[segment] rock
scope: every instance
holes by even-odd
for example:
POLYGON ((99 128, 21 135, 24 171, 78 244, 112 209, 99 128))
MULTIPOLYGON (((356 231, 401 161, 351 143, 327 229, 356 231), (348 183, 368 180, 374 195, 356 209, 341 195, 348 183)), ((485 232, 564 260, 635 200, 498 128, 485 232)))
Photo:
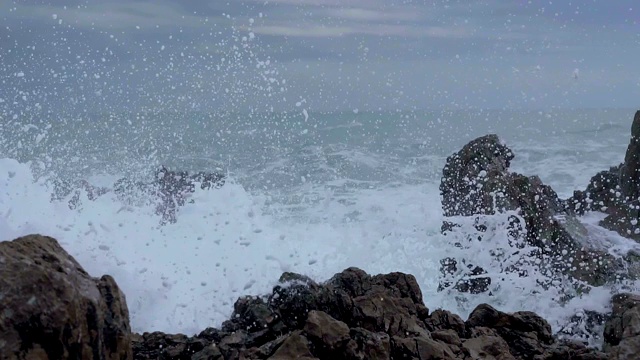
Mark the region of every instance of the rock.
POLYGON ((470 142, 459 151, 447 158, 440 187, 442 198, 442 205, 445 216, 470 216, 478 214, 492 214, 495 210, 490 188, 495 184, 500 182, 505 174, 514 156, 510 149, 501 143, 497 135, 491 134, 476 139, 470 142), (485 191, 476 191, 479 186, 486 187, 485 191))
POLYGON ((481 359, 492 360, 513 360, 517 359, 509 352, 509 346, 505 341, 505 340, 498 336, 493 336, 483 335, 481 336, 465 340, 462 346, 467 350, 470 356, 470 359, 477 360, 481 359))
POLYGON ((269 357, 269 360, 291 360, 295 359, 300 360, 307 360, 318 359, 312 355, 310 350, 308 340, 302 335, 300 331, 296 331, 291 334, 278 349, 273 356, 269 357))
POLYGON ((637 355, 640 354, 640 295, 628 294, 617 294, 612 299, 612 312, 610 320, 606 322, 604 333, 604 350, 611 354, 612 358, 619 359, 637 359, 637 355))
POLYGON ((618 166, 613 167, 606 171, 601 171, 590 180, 586 190, 574 192, 574 196, 566 201, 566 206, 570 209, 575 209, 576 213, 581 214, 588 211, 598 211, 609 215, 601 221, 600 225, 623 236, 640 242, 640 227, 638 223, 640 215, 640 111, 636 111, 631 128, 631 138, 626 151, 624 162, 618 166))
POLYGON ((409 359, 414 358, 428 360, 447 360, 456 358, 451 349, 444 344, 423 336, 408 338, 394 336, 392 339, 392 350, 391 359, 409 359))
POLYGON ((213 344, 206 346, 203 350, 202 350, 194 354, 191 358, 191 360, 218 360, 223 358, 223 356, 218 347, 213 344))
MULTIPOLYGON (((604 249, 585 247, 589 242, 587 229, 575 218, 575 214, 566 203, 583 201, 585 208, 588 200, 562 201, 551 187, 547 186, 536 176, 526 176, 509 171, 509 165, 514 156, 513 152, 494 135, 487 135, 471 141, 458 152, 448 157, 443 172, 440 188, 445 216, 450 217, 443 225, 444 235, 466 230, 455 224, 454 217, 475 217, 474 227, 477 231, 478 239, 471 237, 468 241, 480 241, 485 237, 486 226, 481 223, 481 217, 511 211, 518 215, 509 215, 508 220, 504 225, 509 238, 502 248, 511 249, 492 253, 497 266, 502 266, 502 256, 518 254, 509 261, 513 264, 500 269, 505 273, 514 273, 521 277, 529 275, 525 268, 534 268, 547 279, 548 283, 567 278, 576 288, 567 292, 567 298, 576 292, 583 291, 584 283, 590 286, 599 286, 624 278, 635 278, 627 264, 609 253, 604 249)), ((482 264, 475 264, 462 258, 446 258, 441 260, 441 278, 438 290, 443 291, 449 288, 465 293, 475 294, 489 292, 494 281, 491 276, 479 276, 487 273, 482 264)), ((612 177, 604 174, 591 184, 591 188, 601 201, 609 201, 605 194, 609 185, 600 180, 612 177)), ((463 249, 468 246, 458 237, 453 237, 458 241, 452 245, 463 249)))
POLYGON ((361 328, 355 328, 350 330, 350 335, 356 345, 353 347, 348 347, 346 354, 348 358, 364 360, 383 360, 390 359, 391 349, 390 337, 386 333, 380 332, 375 333, 361 328))
POLYGON ((134 336, 133 345, 134 359, 138 360, 147 359, 156 359, 160 358, 169 360, 190 359, 192 356, 206 348, 209 342, 204 339, 188 337, 183 334, 167 334, 160 332, 152 332, 134 336))
POLYGON ((631 138, 625 156, 624 162, 620 170, 620 185, 621 191, 626 201, 636 201, 640 199, 640 110, 635 113, 631 129, 631 138))
POLYGON ((551 330, 551 326, 542 318, 531 312, 524 311, 508 314, 501 312, 486 304, 481 304, 474 309, 466 323, 467 328, 480 327, 484 327, 492 329, 509 344, 510 353, 515 356, 521 358, 544 354, 546 346, 553 344, 554 340, 551 330))
POLYGON ((0 242, 0 352, 2 359, 18 358, 23 359, 132 359, 131 340, 128 311, 125 298, 112 277, 106 275, 98 279, 91 277, 53 238, 37 235, 30 235, 10 241, 0 242))
MULTIPOLYGON (((125 299, 111 277, 91 278, 53 239, 40 236, 31 236, 0 244, 0 305, 0 359, 161 359, 165 360, 298 359, 348 359, 352 360, 419 359, 528 359, 536 360, 569 359, 598 360, 607 358, 604 354, 577 342, 558 341, 552 334, 549 324, 534 313, 523 311, 510 314, 501 312, 486 304, 478 305, 465 323, 459 316, 440 309, 430 314, 423 302, 421 290, 413 276, 397 272, 372 276, 357 268, 349 268, 321 284, 301 275, 285 273, 270 295, 260 297, 244 296, 235 303, 232 318, 223 324, 223 329, 208 328, 194 336, 159 333, 130 334, 125 299)), ((613 299, 614 314, 605 326, 605 339, 611 359, 634 358, 640 343, 640 296, 622 295, 613 299)))
POLYGON ((327 354, 334 354, 345 346, 350 339, 350 329, 345 323, 337 320, 322 311, 313 310, 309 312, 306 323, 303 329, 309 339, 316 344, 316 348, 327 354))
POLYGON ((443 309, 439 309, 434 311, 429 318, 424 321, 430 331, 447 330, 451 330, 455 331, 458 336, 462 338, 466 336, 466 326, 464 320, 459 316, 443 309))
POLYGON ((579 339, 584 345, 601 342, 605 322, 609 319, 609 315, 607 314, 597 312, 595 311, 585 310, 577 313, 570 318, 570 321, 561 328, 556 335, 561 339, 568 338, 573 339, 574 341, 579 339))
POLYGON ((619 165, 604 171, 599 172, 591 178, 587 187, 584 191, 575 190, 573 196, 565 201, 565 206, 567 210, 575 213, 581 215, 589 211, 596 211, 607 212, 620 206, 621 201, 620 196, 615 195, 620 193, 619 178, 620 180, 620 167, 623 165, 619 165))

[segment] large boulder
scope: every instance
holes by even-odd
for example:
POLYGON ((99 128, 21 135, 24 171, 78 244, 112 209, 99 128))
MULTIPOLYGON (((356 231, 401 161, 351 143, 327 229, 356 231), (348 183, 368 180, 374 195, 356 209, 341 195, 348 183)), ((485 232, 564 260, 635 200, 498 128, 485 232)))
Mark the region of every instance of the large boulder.
MULTIPOLYGON (((475 217, 477 222, 482 216, 511 212, 508 223, 509 244, 515 252, 520 252, 522 260, 536 265, 551 281, 559 276, 568 276, 574 281, 596 286, 618 279, 625 270, 624 264, 603 249, 590 248, 587 239, 589 233, 576 218, 576 214, 568 209, 565 202, 561 200, 553 189, 543 183, 538 176, 527 176, 509 171, 509 166, 514 157, 513 152, 495 135, 487 135, 471 141, 460 150, 447 158, 440 186, 444 215, 449 218, 443 225, 443 232, 447 234, 455 231, 461 226, 455 222, 458 217, 475 217)), ((445 279, 440 284, 440 290, 453 286, 458 291, 476 293, 488 291, 492 278, 480 276, 486 271, 476 264, 469 263, 462 259, 448 258, 442 260, 442 272, 445 279), (464 271, 464 279, 453 283, 445 278, 464 271)), ((528 275, 518 265, 503 269, 509 272, 519 272, 522 277, 528 275)), ((486 226, 475 224, 481 238, 486 226)), ((459 241, 453 245, 461 247, 467 246, 459 241)))
POLYGON ((131 338, 128 312, 125 297, 111 276, 105 275, 98 279, 90 276, 53 238, 36 235, 31 235, 11 241, 0 242, 0 359, 96 359, 121 360, 132 359, 131 338))

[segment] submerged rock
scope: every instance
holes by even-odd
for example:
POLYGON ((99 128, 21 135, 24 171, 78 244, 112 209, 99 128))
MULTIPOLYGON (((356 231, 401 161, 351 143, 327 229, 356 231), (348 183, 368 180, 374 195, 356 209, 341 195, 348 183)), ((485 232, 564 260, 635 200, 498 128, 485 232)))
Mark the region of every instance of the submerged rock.
POLYGON ((201 190, 217 189, 223 186, 225 182, 224 174, 217 172, 199 172, 191 174, 185 171, 174 171, 162 166, 154 172, 153 180, 149 182, 138 181, 127 178, 118 179, 111 187, 100 187, 91 185, 85 180, 74 182, 59 180, 53 181, 53 191, 51 201, 58 201, 69 198, 68 205, 70 209, 76 209, 82 205, 83 193, 88 200, 92 201, 103 195, 113 192, 120 200, 128 202, 133 198, 145 197, 148 201, 143 203, 156 203, 156 214, 161 216, 163 224, 176 222, 179 208, 190 201, 189 196, 195 192, 197 184, 201 190))
POLYGON ((112 277, 106 274, 99 279, 92 278, 53 238, 35 235, 15 239, 14 241, 0 242, 0 359, 132 359, 129 316, 125 298, 112 277))

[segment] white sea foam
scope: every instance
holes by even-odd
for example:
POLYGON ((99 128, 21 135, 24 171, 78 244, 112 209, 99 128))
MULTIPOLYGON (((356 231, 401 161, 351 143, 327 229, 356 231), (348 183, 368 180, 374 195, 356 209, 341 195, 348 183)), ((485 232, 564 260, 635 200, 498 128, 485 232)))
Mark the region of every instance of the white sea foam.
MULTIPOLYGON (((481 242, 466 242, 468 249, 456 249, 451 243, 477 235, 469 219, 459 219, 463 226, 458 234, 444 236, 439 233, 442 220, 437 182, 383 188, 357 189, 348 201, 339 201, 330 187, 325 189, 325 200, 306 203, 293 218, 283 204, 278 205, 267 193, 249 193, 232 179, 215 191, 196 191, 193 202, 181 209, 177 223, 161 226, 152 205, 130 206, 107 194, 91 202, 83 194, 83 205, 72 211, 65 201, 49 203, 51 189, 42 181, 34 182, 29 164, 21 164, 14 160, 0 160, 0 238, 6 240, 31 233, 41 233, 55 237, 94 277, 107 273, 113 275, 126 294, 134 330, 194 333, 208 326, 217 326, 230 315, 234 301, 243 294, 267 294, 283 271, 299 272, 321 281, 350 266, 357 266, 373 274, 400 271, 415 274, 423 291, 426 305, 432 309, 440 307, 459 313, 464 317, 479 303, 488 302, 505 311, 532 310, 546 317, 557 331, 575 313, 584 309, 604 310, 607 305, 611 289, 596 289, 587 297, 577 298, 562 308, 556 301, 563 286, 544 290, 536 282, 542 276, 533 272, 525 278, 499 272, 514 256, 498 261, 489 254, 489 250, 508 249, 505 222, 508 214, 484 218, 489 230, 481 242), (439 260, 447 256, 459 256, 485 268, 496 279, 491 286, 492 295, 463 295, 448 291, 438 292, 439 260)), ((112 180, 93 177, 95 181, 107 183, 112 180)), ((618 246, 627 241, 617 237, 618 246)))

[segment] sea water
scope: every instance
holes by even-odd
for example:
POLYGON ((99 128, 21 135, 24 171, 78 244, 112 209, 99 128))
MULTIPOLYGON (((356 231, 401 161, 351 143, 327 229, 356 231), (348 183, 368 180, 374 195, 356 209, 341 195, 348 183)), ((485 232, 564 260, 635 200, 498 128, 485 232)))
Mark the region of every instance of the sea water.
MULTIPOLYGON (((6 240, 34 232, 54 236, 93 275, 112 274, 127 296, 133 330, 194 333, 208 326, 217 326, 228 317, 238 296, 268 294, 282 272, 295 271, 321 281, 352 265, 373 274, 400 271, 415 275, 422 289, 427 307, 448 309, 465 317, 478 303, 487 302, 505 311, 532 310, 547 318, 557 331, 579 310, 606 310, 611 288, 600 288, 561 307, 557 301, 557 289, 545 289, 538 285, 534 274, 525 279, 506 277, 494 283, 492 294, 462 295, 450 291, 438 292, 440 259, 453 254, 455 238, 439 233, 443 219, 438 186, 446 157, 477 136, 496 132, 516 155, 511 169, 527 175, 538 175, 564 198, 585 187, 592 175, 622 161, 629 138, 632 110, 487 111, 434 111, 430 112, 307 114, 307 120, 300 114, 272 113, 253 121, 238 114, 226 119, 211 119, 201 114, 162 114, 163 118, 138 123, 127 118, 59 123, 47 130, 56 134, 30 144, 29 129, 21 128, 2 140, 6 155, 0 160, 0 238, 6 240), (67 200, 51 201, 51 178, 84 178, 97 185, 108 185, 119 177, 139 175, 141 179, 159 163, 178 169, 211 171, 217 168, 228 174, 227 182, 220 190, 196 191, 191 202, 179 210, 177 223, 161 225, 151 202, 126 202, 108 193, 91 202, 83 192, 81 206, 70 210, 67 200), (144 133, 146 141, 157 145, 148 149, 136 138, 144 133), (23 146, 15 146, 20 131, 23 146)), ((491 267, 490 250, 506 246, 505 216, 498 215, 486 221, 491 222, 489 239, 467 250, 465 256, 491 267)), ((632 247, 627 241, 601 229, 609 238, 632 247)), ((498 267, 486 269, 491 273, 499 273, 498 267)), ((472 234, 471 222, 463 228, 472 234)))
MULTIPOLYGON (((440 231, 443 219, 439 189, 441 173, 447 157, 478 136, 495 132, 516 153, 511 170, 539 177, 565 198, 586 186, 591 176, 623 161, 635 109, 466 109, 451 97, 451 109, 409 111, 406 107, 391 111, 369 108, 319 112, 330 89, 308 88, 303 95, 287 92, 288 80, 296 77, 271 58, 251 29, 252 21, 237 28, 200 17, 197 30, 169 26, 179 19, 167 19, 157 29, 163 40, 146 41, 139 26, 119 30, 66 20, 75 8, 46 15, 47 21, 28 15, 29 8, 14 4, 6 11, 22 11, 18 22, 5 25, 0 32, 0 241, 36 232, 57 238, 92 276, 112 275, 125 293, 134 331, 196 332, 227 320, 238 296, 268 294, 283 271, 294 271, 322 281, 352 265, 373 274, 400 271, 416 276, 429 309, 444 308, 466 317, 475 306, 486 301, 504 311, 532 310, 547 318, 556 331, 564 327, 577 312, 606 311, 613 286, 598 288, 563 305, 557 300, 567 287, 560 282, 551 288, 539 285, 547 280, 532 269, 526 279, 500 272, 503 265, 517 260, 507 247, 506 213, 483 219, 488 229, 481 243, 473 242, 461 250, 452 244, 476 236, 471 219, 456 219, 464 225, 458 232, 444 236, 440 231), (97 186, 109 186, 122 177, 146 182, 160 164, 176 170, 225 172, 228 181, 219 190, 197 191, 178 213, 176 222, 162 225, 155 211, 156 200, 137 192, 124 199, 109 193, 90 201, 82 191, 79 205, 70 209, 69 197, 52 201, 56 180, 86 180, 97 186), (439 290, 440 260, 448 256, 462 257, 486 269, 492 277, 491 294, 471 295, 439 290), (511 255, 498 261, 489 254, 498 250, 511 255)), ((622 251, 638 245, 595 226, 597 219, 588 215, 583 220, 596 232, 598 245, 622 251)), ((438 90, 435 83, 426 88, 438 90)))

